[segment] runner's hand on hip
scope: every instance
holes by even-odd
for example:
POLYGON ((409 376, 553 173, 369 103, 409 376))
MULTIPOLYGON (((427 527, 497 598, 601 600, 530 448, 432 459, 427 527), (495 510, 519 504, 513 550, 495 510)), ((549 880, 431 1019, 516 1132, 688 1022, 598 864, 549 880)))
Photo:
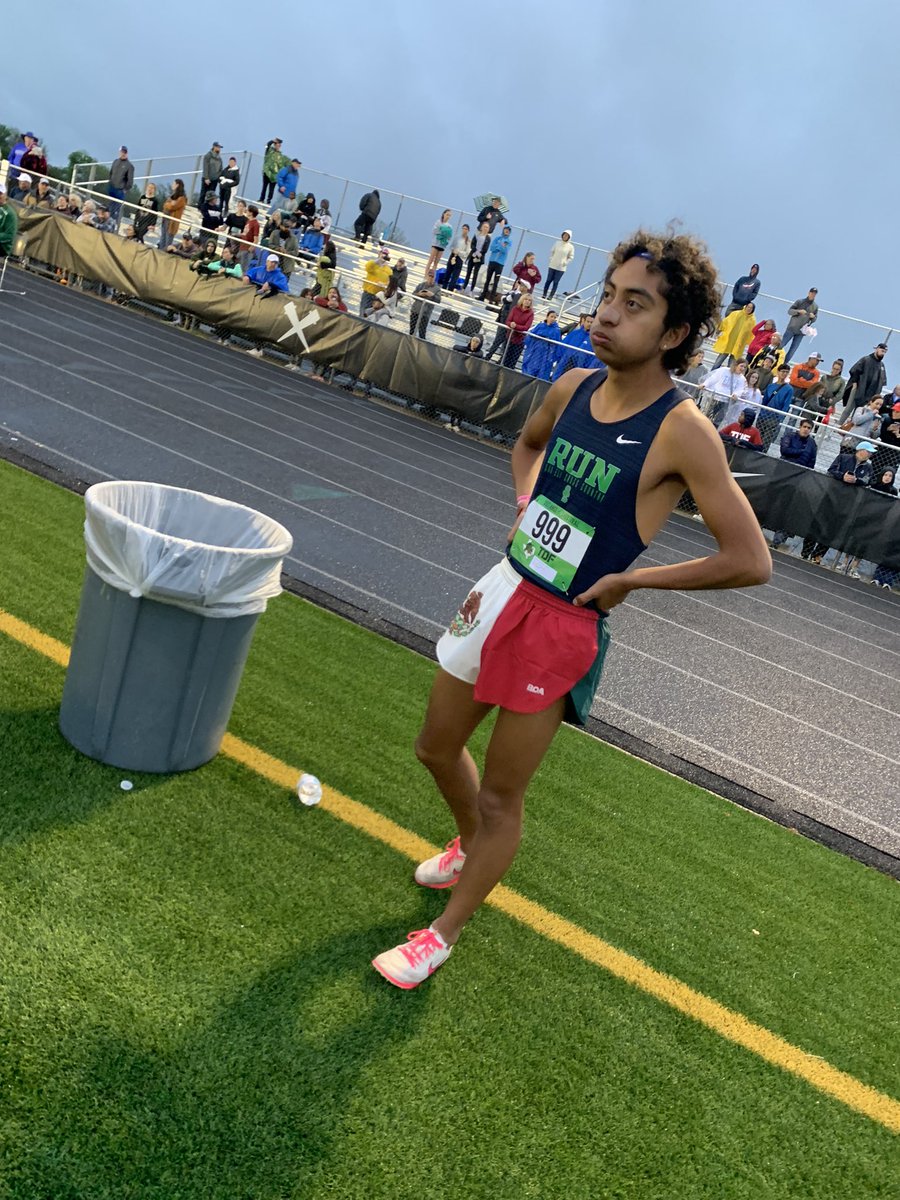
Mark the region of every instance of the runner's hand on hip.
POLYGON ((575 597, 573 602, 575 606, 585 606, 593 602, 602 612, 608 612, 623 601, 631 590, 625 576, 621 574, 607 574, 585 591, 575 597))

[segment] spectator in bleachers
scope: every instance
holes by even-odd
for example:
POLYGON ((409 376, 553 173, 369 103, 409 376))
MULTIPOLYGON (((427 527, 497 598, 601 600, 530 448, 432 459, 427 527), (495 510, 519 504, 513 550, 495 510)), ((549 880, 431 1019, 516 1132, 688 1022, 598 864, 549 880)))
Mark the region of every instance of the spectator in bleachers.
POLYGON ((873 460, 873 471, 877 477, 885 469, 896 470, 900 465, 900 399, 893 404, 890 414, 883 418, 878 440, 883 444, 878 448, 873 460))
POLYGON ((117 157, 110 166, 107 187, 107 193, 111 200, 110 208, 112 217, 118 228, 121 218, 122 202, 134 183, 134 168, 128 157, 128 150, 127 146, 121 146, 117 157))
POLYGON ((402 293, 405 295, 407 287, 408 277, 408 270, 405 258, 400 257, 391 269, 391 277, 389 282, 385 291, 386 298, 390 300, 402 293))
POLYGON ((283 223, 291 215, 279 209, 270 212, 266 218, 262 234, 262 241, 266 242, 273 232, 278 232, 281 228, 283 223))
POLYGON ((688 364, 682 371, 675 371, 678 380, 689 385, 696 385, 688 390, 688 394, 693 398, 697 398, 699 394, 698 386, 707 373, 704 365, 702 348, 698 348, 690 357, 688 364))
POLYGON ((764 319, 753 326, 752 333, 747 350, 748 362, 753 366, 755 357, 767 349, 773 337, 777 336, 774 320, 764 319))
POLYGON ((759 374, 757 369, 747 371, 744 381, 743 391, 740 396, 728 404, 718 423, 722 425, 730 425, 737 421, 741 412, 749 406, 756 413, 764 400, 758 386, 759 380, 759 374))
POLYGON ((781 364, 775 373, 775 377, 767 386, 763 394, 763 404, 768 411, 761 413, 758 424, 761 436, 766 450, 778 436, 783 421, 793 405, 794 393, 788 378, 788 364, 781 364))
POLYGON ((200 186, 198 190, 198 201, 203 201, 210 191, 218 192, 223 171, 223 161, 221 155, 222 145, 216 141, 202 159, 200 186))
POLYGON ((260 236, 259 210, 256 204, 249 204, 247 211, 247 220, 241 237, 239 241, 240 246, 239 257, 242 267, 246 271, 260 236))
POLYGON ((707 408, 707 414, 712 422, 717 425, 728 404, 742 402, 745 392, 747 363, 743 360, 730 365, 724 365, 713 369, 702 381, 704 392, 711 398, 707 408))
POLYGON ((202 278, 209 274, 209 264, 219 258, 216 237, 207 237, 203 243, 201 248, 194 254, 188 268, 202 278))
POLYGON ((81 212, 75 219, 77 224, 82 224, 94 227, 96 224, 96 206, 93 200, 87 198, 82 207, 81 212))
POLYGON ((228 213, 232 195, 240 182, 240 173, 235 156, 230 156, 219 178, 219 194, 223 213, 228 213))
POLYGON ((295 212, 298 228, 301 233, 307 229, 314 221, 316 217, 316 200, 313 193, 307 192, 305 196, 299 202, 295 212))
POLYGON ((748 368, 756 369, 759 373, 759 382, 758 386, 763 394, 775 377, 775 366, 776 362, 775 357, 771 352, 763 353, 762 358, 758 355, 748 363, 748 368))
POLYGON ((35 142, 21 159, 20 169, 31 174, 33 179, 47 175, 48 165, 43 148, 35 142))
POLYGON ((52 210, 61 216, 71 220, 73 215, 70 210, 68 198, 64 195, 59 195, 56 200, 52 210))
POLYGON ((574 257, 575 249, 571 240, 572 230, 563 230, 562 234, 552 247, 550 252, 548 270, 542 294, 543 299, 554 298, 563 275, 574 257))
POLYGON ((8 155, 9 166, 7 173, 7 181, 6 186, 8 190, 5 194, 9 197, 14 183, 18 177, 21 166, 22 160, 36 144, 36 139, 34 133, 29 131, 23 134, 20 138, 11 148, 8 155))
POLYGON ((282 139, 274 138, 267 142, 264 154, 261 191, 259 198, 259 204, 270 204, 273 198, 278 174, 281 169, 291 161, 282 153, 282 139))
POLYGON ((9 194, 11 199, 24 207, 33 207, 35 203, 32 178, 30 174, 26 172, 20 172, 9 194))
POLYGON ((166 248, 166 252, 180 258, 189 259, 193 257, 198 249, 189 230, 184 230, 181 235, 180 240, 171 242, 166 248))
POLYGON ((872 438, 878 438, 881 422, 880 414, 881 396, 874 396, 867 403, 856 408, 848 420, 840 427, 846 432, 855 437, 872 438))
POLYGON ((98 201, 96 208, 95 228, 100 232, 107 233, 116 233, 116 227, 110 212, 108 203, 98 201))
POLYGON ((803 331, 812 327, 817 319, 818 311, 817 300, 817 288, 811 287, 806 297, 801 297, 788 307, 789 320, 782 337, 785 349, 785 361, 790 364, 805 335, 803 331))
POLYGON ((472 295, 477 285, 477 279, 482 266, 488 256, 492 239, 489 230, 489 223, 485 221, 480 223, 477 233, 472 237, 466 262, 466 273, 464 283, 464 291, 472 295))
POLYGON ((453 236, 453 228, 450 222, 452 210, 446 208, 433 226, 431 247, 426 266, 426 272, 431 271, 436 273, 442 257, 453 236))
POLYGON ((288 281, 280 267, 278 254, 269 253, 264 260, 249 269, 243 276, 244 283, 255 286, 258 296, 276 295, 288 291, 288 281))
POLYGON ((827 417, 829 409, 825 386, 821 378, 805 390, 799 401, 800 412, 814 421, 814 425, 820 425, 827 417))
POLYGON ((238 280, 242 278, 243 272, 230 244, 226 243, 217 257, 208 263, 207 272, 211 275, 220 275, 238 280))
MULTIPOLYGON (((845 485, 851 487, 868 487, 872 480, 872 465, 870 459, 876 448, 868 441, 862 441, 853 449, 849 446, 841 451, 828 468, 828 474, 845 485)), ((823 543, 817 543, 813 537, 805 537, 800 557, 819 564, 829 547, 823 543)))
POLYGON ((790 381, 794 389, 795 399, 802 402, 805 394, 809 388, 818 382, 820 375, 818 364, 822 357, 817 352, 813 351, 808 356, 806 361, 795 364, 791 370, 790 381))
POLYGON ((748 365, 761 368, 767 356, 772 356, 772 371, 777 366, 782 364, 785 360, 784 350, 781 345, 781 340, 780 335, 776 332, 767 346, 756 353, 753 357, 748 360, 748 365))
POLYGON ((441 285, 443 290, 452 292, 457 290, 458 285, 463 266, 469 254, 471 243, 469 224, 463 224, 459 232, 450 245, 446 265, 443 270, 441 285))
POLYGON ((759 451, 764 451, 763 442, 759 431, 755 424, 757 412, 758 411, 750 406, 741 410, 736 421, 723 426, 719 431, 720 437, 724 441, 759 451))
MULTIPOLYGON (((899 493, 895 485, 896 471, 892 468, 886 468, 879 472, 875 472, 875 478, 870 486, 870 490, 889 497, 896 497, 899 493)), ((896 585, 900 577, 900 572, 895 568, 878 565, 874 574, 873 583, 877 586, 888 589, 896 585)))
POLYGON ((492 235, 503 214, 499 206, 501 202, 501 198, 496 196, 492 198, 491 203, 482 208, 477 217, 477 224, 479 229, 483 223, 488 223, 488 232, 492 235))
POLYGON ((558 351, 557 345, 562 339, 562 333, 558 323, 557 314, 554 310, 549 310, 541 322, 532 328, 528 335, 522 361, 522 372, 533 377, 549 381, 558 351))
POLYGON ((900 404, 900 384, 893 388, 892 392, 885 394, 882 398, 882 403, 880 411, 882 418, 890 416, 894 408, 900 404))
POLYGON ((744 358, 746 350, 754 325, 755 304, 751 301, 739 309, 733 309, 723 318, 713 350, 718 355, 713 365, 714 371, 726 363, 731 363, 744 358))
POLYGON ((414 302, 411 309, 409 330, 410 334, 415 333, 420 339, 426 339, 428 325, 435 306, 441 300, 441 289, 436 280, 434 270, 429 268, 425 273, 425 278, 413 291, 414 302))
POLYGON ((318 218, 315 218, 310 226, 305 229, 299 242, 299 257, 315 262, 321 253, 325 243, 325 235, 322 231, 318 218))
POLYGON ((348 310, 342 299, 339 289, 335 287, 329 287, 326 294, 316 297, 314 301, 316 305, 335 311, 346 313, 348 310))
POLYGON ((238 200, 234 211, 225 213, 223 223, 227 238, 232 241, 239 241, 242 237, 248 221, 247 204, 242 200, 238 200))
POLYGON ((139 207, 141 211, 137 213, 134 223, 136 236, 136 240, 143 243, 148 232, 156 226, 160 206, 157 196, 157 188, 155 183, 148 182, 140 198, 139 207))
POLYGON ((187 202, 183 179, 176 178, 169 194, 163 204, 163 212, 168 217, 161 222, 160 226, 159 249, 167 250, 179 233, 179 222, 183 215, 187 202))
POLYGON ((50 186, 49 182, 45 177, 38 180, 35 192, 35 207, 48 211, 52 209, 56 200, 56 195, 50 186))
POLYGON ((321 227, 324 233, 329 234, 333 221, 332 215, 330 211, 329 199, 321 199, 316 215, 319 219, 321 227))
POLYGON ((507 319, 510 311, 518 302, 522 295, 529 294, 527 282, 515 279, 511 289, 503 298, 500 305, 494 339, 485 357, 490 360, 498 349, 505 345, 507 338, 507 319))
POLYGON ((745 308, 748 303, 754 302, 759 291, 760 286, 759 273, 759 264, 753 263, 750 269, 749 274, 738 278, 733 285, 732 292, 732 300, 725 312, 726 317, 734 311, 745 308))
POLYGON ((780 446, 781 457, 785 460, 810 469, 814 468, 817 456, 817 445, 812 435, 813 423, 809 418, 803 417, 800 421, 797 429, 785 432, 781 439, 780 446))
POLYGON ((288 220, 272 233, 266 243, 267 247, 279 256, 279 264, 286 278, 290 282, 295 264, 294 260, 299 256, 299 247, 292 222, 288 220))
POLYGON ((378 293, 374 297, 366 313, 366 317, 371 323, 385 327, 390 324, 392 313, 388 306, 386 305, 383 293, 378 293))
POLYGON ((509 312, 506 323, 509 333, 500 364, 510 369, 515 369, 524 347, 526 335, 534 320, 533 301, 532 293, 528 292, 520 296, 519 300, 509 312))
POLYGON ((533 292, 541 280, 542 276, 535 263, 535 256, 533 252, 527 252, 519 263, 514 265, 512 273, 516 279, 526 283, 529 292, 533 292))
POLYGON ((511 227, 507 224, 503 224, 501 235, 493 237, 489 253, 483 290, 479 298, 482 302, 487 301, 496 304, 500 278, 508 256, 511 244, 511 227))
POLYGON ((596 369, 603 365, 594 353, 590 338, 590 332, 594 314, 583 311, 579 316, 578 322, 563 336, 558 357, 552 375, 554 381, 559 378, 571 368, 588 369, 596 369))
POLYGON ((18 219, 15 209, 8 201, 8 194, 5 186, 0 183, 0 257, 8 257, 13 251, 18 230, 18 219))
POLYGON ((841 403, 841 399, 846 388, 847 382, 842 375, 844 363, 843 358, 839 358, 834 361, 830 373, 820 375, 820 381, 823 385, 825 398, 827 402, 825 411, 836 410, 841 403))
POLYGON ((453 351, 459 353, 469 356, 478 358, 482 358, 483 338, 479 335, 472 335, 468 340, 453 347, 453 351))
POLYGON ((294 158, 286 165, 281 167, 277 175, 273 208, 292 212, 296 207, 296 203, 299 185, 299 172, 301 165, 300 160, 294 158))
POLYGON ((359 317, 365 317, 375 295, 385 291, 390 281, 391 271, 389 264, 390 252, 383 248, 375 258, 366 262, 364 267, 365 279, 362 288, 359 310, 359 317))
POLYGON ((224 215, 219 197, 217 192, 211 190, 206 193, 199 207, 201 218, 201 229, 210 232, 216 232, 223 227, 224 215))
POLYGON ((336 246, 330 237, 326 234, 322 249, 316 261, 316 281, 317 295, 325 296, 332 287, 336 268, 337 256, 336 246))
POLYGON ((357 241, 364 246, 370 236, 375 223, 380 214, 382 205, 379 189, 374 189, 364 194, 359 201, 359 212, 354 224, 354 230, 357 241))
POLYGON ((886 343, 879 343, 870 354, 859 359, 850 370, 848 386, 844 394, 844 408, 840 417, 841 421, 847 420, 855 408, 863 405, 877 393, 880 394, 886 386, 886 370, 883 361, 888 348, 886 343))

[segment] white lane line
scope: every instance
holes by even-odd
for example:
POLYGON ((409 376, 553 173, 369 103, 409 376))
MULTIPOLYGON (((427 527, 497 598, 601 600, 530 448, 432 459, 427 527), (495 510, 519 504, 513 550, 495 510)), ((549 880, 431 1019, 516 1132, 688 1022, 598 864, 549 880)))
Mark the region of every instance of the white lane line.
MULTIPOLYGON (((896 838, 900 832, 896 829, 867 817, 853 809, 826 798, 765 769, 748 763, 745 759, 739 759, 700 740, 678 731, 632 710, 601 697, 594 709, 594 715, 598 715, 597 708, 601 707, 633 717, 638 721, 671 735, 692 746, 708 752, 711 758, 736 765, 744 775, 749 772, 801 794, 815 805, 824 804, 860 822, 882 831, 896 838)), ((633 732, 608 720, 607 723, 628 733, 633 732)), ((820 820, 813 811, 801 814, 820 820)), ((734 779, 740 784, 741 779, 734 779)))
MULTIPOLYGON (((296 564, 308 570, 333 582, 338 583, 375 601, 392 609, 403 613, 409 617, 428 625, 441 632, 446 628, 446 622, 442 624, 387 599, 383 596, 368 590, 341 577, 328 572, 312 564, 291 555, 285 560, 296 564)), ((328 593, 338 600, 344 599, 333 593, 328 593)), ((300 582, 312 582, 307 579, 300 582)))
MULTIPOLYGON (((443 528, 411 511, 400 509, 395 505, 319 473, 314 473, 238 439, 231 438, 217 430, 190 420, 182 414, 165 409, 132 393, 112 388, 76 371, 17 350, 18 355, 38 361, 48 370, 64 372, 95 388, 103 387, 134 403, 143 405, 204 430, 252 452, 262 454, 274 460, 316 477, 320 481, 409 517, 437 528, 443 528)), ((178 398, 250 425, 272 436, 276 442, 288 442, 335 460, 345 467, 350 466, 386 482, 397 488, 403 488, 441 504, 440 499, 434 493, 360 463, 349 463, 345 456, 255 420, 239 412, 200 398, 187 391, 180 390, 165 384, 155 384, 178 398)), ((455 508, 472 516, 492 523, 505 532, 512 522, 489 516, 454 502, 455 508)), ((41 339, 57 346, 59 342, 8 321, 5 326, 28 334, 33 339, 41 339)), ((79 349, 80 356, 108 367, 108 361, 79 349)), ((118 367, 119 373, 143 381, 143 375, 124 367, 118 367)), ((457 532, 455 536, 484 545, 457 532)))
POLYGON ((97 416, 21 382, 14 379, 13 384, 21 389, 88 419, 109 428, 224 477, 269 497, 280 503, 300 510, 315 518, 338 527, 366 540, 371 541, 397 553, 462 580, 467 583, 471 582, 470 576, 428 559, 402 547, 396 546, 298 502, 264 488, 257 484, 128 429, 104 418, 97 416))
MULTIPOLYGON (((462 453, 459 442, 447 440, 444 459, 418 449, 418 444, 434 450, 434 436, 415 434, 415 427, 422 424, 411 414, 396 413, 382 404, 371 401, 364 406, 361 398, 351 394, 329 395, 327 391, 311 387, 302 377, 288 376, 273 363, 259 363, 246 371, 240 350, 225 351, 234 370, 218 370, 205 364, 206 355, 184 356, 161 346, 179 336, 175 329, 163 334, 163 339, 130 338, 113 323, 87 320, 68 311, 67 318, 94 329, 107 328, 112 337, 145 347, 152 345, 160 348, 159 352, 174 359, 182 368, 186 360, 199 370, 232 383, 245 381, 247 386, 264 395, 271 395, 260 381, 262 371, 272 371, 268 378, 277 386, 299 393, 299 397, 314 402, 319 411, 324 401, 343 416, 352 402, 358 414, 376 428, 390 427, 393 434, 372 434, 396 446, 399 434, 408 436, 407 445, 425 458, 448 465, 448 458, 458 458, 471 465, 473 453, 484 457, 482 472, 460 465, 462 473, 474 475, 484 482, 484 468, 496 469, 496 483, 509 486, 508 455, 475 442, 466 442, 467 453, 462 453)), ((187 339, 183 350, 208 350, 210 356, 220 356, 220 349, 182 332, 180 336, 187 339)), ((133 321, 145 322, 148 329, 156 329, 158 321, 119 312, 118 316, 129 315, 133 321)), ((285 403, 302 409, 296 398, 283 398, 285 403)), ((29 308, 28 315, 45 321, 39 312, 29 308)), ((153 360, 148 360, 155 369, 160 365, 153 360)), ((183 377, 183 373, 173 370, 174 375, 183 377)), ((74 299, 71 293, 64 293, 67 298, 74 299)), ((106 316, 105 306, 99 311, 106 316)), ((191 377, 196 383, 205 381, 191 377)), ((345 428, 347 421, 339 421, 345 428)), ((69 330, 76 337, 77 331, 69 330)))
POLYGON ((828 740, 841 742, 857 751, 863 751, 868 757, 876 757, 900 767, 900 760, 882 752, 816 725, 802 717, 797 716, 773 705, 731 688, 726 685, 677 665, 618 639, 616 645, 669 670, 698 681, 704 685, 704 689, 714 688, 784 719, 792 721, 825 736, 828 740))

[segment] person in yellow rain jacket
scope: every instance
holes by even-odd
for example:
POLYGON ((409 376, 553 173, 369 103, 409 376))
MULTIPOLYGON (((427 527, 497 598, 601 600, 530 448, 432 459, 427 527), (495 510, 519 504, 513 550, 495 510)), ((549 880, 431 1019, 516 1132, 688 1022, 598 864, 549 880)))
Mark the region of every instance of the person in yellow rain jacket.
POLYGON ((752 334, 755 322, 755 305, 751 301, 742 307, 728 314, 721 323, 719 334, 713 348, 718 356, 713 366, 714 370, 728 361, 733 362, 743 358, 752 334))

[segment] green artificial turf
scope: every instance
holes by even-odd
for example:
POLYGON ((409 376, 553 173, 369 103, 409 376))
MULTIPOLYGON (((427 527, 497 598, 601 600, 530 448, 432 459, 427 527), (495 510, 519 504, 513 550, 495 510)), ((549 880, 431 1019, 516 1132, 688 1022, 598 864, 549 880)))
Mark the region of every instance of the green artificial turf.
MULTIPOLYGON (((171 1200, 439 1197, 783 1198, 896 1196, 897 1139, 877 1125, 492 910, 483 909, 440 975, 416 992, 398 993, 370 970, 370 956, 436 916, 443 898, 412 887, 408 860, 222 757, 197 772, 167 778, 133 775, 134 791, 119 790, 123 772, 93 763, 70 748, 55 730, 62 669, 0 636, 0 1197, 171 1200)), ((559 735, 531 790, 525 842, 507 882, 525 894, 880 1089, 897 1095, 899 897, 895 882, 567 728, 559 735)), ((231 731, 438 843, 450 834, 447 818, 410 750, 434 668, 409 652, 291 597, 281 597, 261 620, 232 720, 231 731)), ((71 638, 83 567, 81 499, 0 463, 0 505, 8 517, 0 566, 0 607, 67 643, 71 638)))

